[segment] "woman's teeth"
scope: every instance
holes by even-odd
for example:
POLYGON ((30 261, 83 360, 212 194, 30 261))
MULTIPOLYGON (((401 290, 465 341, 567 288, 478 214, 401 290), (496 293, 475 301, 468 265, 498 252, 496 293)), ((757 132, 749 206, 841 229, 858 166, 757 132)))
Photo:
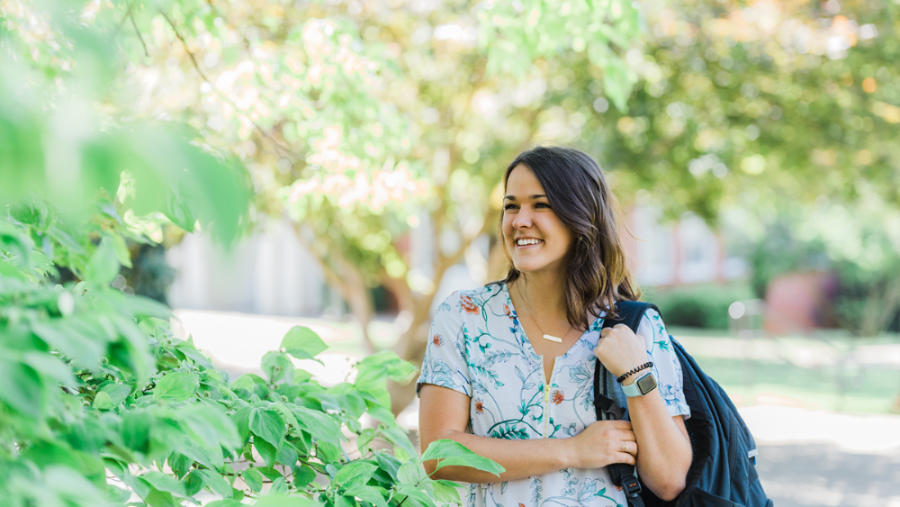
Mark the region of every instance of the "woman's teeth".
POLYGON ((518 246, 523 246, 535 244, 542 242, 542 240, 532 239, 521 239, 516 241, 518 246))

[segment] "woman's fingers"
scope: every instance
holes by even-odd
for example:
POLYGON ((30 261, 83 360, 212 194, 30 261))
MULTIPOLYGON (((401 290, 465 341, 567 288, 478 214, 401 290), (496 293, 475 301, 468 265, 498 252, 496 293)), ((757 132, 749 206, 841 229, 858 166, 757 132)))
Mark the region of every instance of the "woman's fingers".
POLYGON ((630 465, 636 465, 636 461, 635 457, 627 453, 623 453, 619 452, 616 457, 616 463, 622 463, 630 465))

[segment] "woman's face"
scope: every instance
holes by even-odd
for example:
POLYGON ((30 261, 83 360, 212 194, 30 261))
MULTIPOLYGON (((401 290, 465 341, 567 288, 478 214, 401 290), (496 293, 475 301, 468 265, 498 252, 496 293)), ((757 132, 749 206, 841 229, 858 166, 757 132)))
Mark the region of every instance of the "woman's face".
POLYGON ((524 165, 518 165, 511 172, 507 181, 502 230, 505 246, 516 269, 524 273, 544 271, 556 271, 564 268, 563 263, 566 255, 574 239, 571 232, 558 217, 550 206, 549 201, 541 184, 530 168, 524 165))

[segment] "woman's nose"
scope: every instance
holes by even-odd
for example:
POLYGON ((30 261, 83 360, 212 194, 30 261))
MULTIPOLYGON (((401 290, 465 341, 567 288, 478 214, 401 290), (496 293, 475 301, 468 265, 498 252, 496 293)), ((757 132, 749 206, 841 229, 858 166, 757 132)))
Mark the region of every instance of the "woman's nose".
POLYGON ((513 227, 517 229, 530 227, 532 223, 531 213, 528 209, 523 207, 516 214, 514 219, 512 223, 513 227))

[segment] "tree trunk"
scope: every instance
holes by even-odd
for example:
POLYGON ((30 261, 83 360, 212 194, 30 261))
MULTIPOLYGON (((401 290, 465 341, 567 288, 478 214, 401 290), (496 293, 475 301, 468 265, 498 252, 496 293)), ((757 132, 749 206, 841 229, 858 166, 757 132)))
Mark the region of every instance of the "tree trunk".
MULTIPOLYGON (((363 274, 358 268, 349 262, 338 253, 334 253, 337 249, 329 248, 329 254, 326 258, 318 249, 312 248, 310 251, 323 269, 326 281, 329 285, 337 289, 341 296, 347 303, 353 316, 357 319, 361 328, 364 345, 367 353, 374 353, 376 349, 369 334, 369 326, 374 316, 374 304, 363 274)), ((298 223, 290 221, 296 235, 301 242, 306 242, 298 223)))

